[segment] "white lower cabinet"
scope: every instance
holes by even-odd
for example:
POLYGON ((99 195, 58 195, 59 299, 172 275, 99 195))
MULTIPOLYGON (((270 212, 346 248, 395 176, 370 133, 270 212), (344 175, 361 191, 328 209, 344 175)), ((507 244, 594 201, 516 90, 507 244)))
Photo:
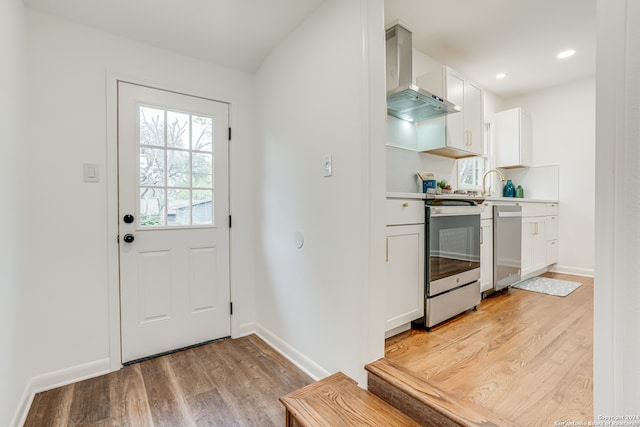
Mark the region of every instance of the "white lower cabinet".
POLYGON ((548 204, 548 212, 551 214, 546 217, 546 226, 547 248, 547 264, 551 265, 552 264, 557 263, 558 257, 558 229, 557 204, 548 204))
POLYGON ((543 269, 547 266, 547 249, 546 226, 546 217, 523 217, 522 222, 522 233, 521 274, 523 277, 538 270, 543 269))
POLYGON ((480 256, 481 258, 480 263, 481 267, 480 278, 480 291, 483 292, 493 288, 493 219, 489 218, 490 219, 481 219, 481 241, 480 256))
POLYGON ((557 240, 548 240, 547 243, 547 264, 549 265, 557 263, 558 259, 558 249, 557 240))
POLYGON ((523 215, 522 226, 522 274, 523 280, 543 271, 547 271, 551 265, 557 263, 558 251, 558 203, 521 203, 523 215))
POLYGON ((424 200, 387 199, 386 206, 386 254, 385 277, 385 331, 388 332, 394 329, 405 326, 424 315, 425 269, 425 215, 424 200))
POLYGON ((423 316, 424 312, 424 296, 425 230, 424 224, 411 225, 387 226, 386 246, 387 244, 385 279, 386 284, 385 309, 386 331, 399 327, 423 316))

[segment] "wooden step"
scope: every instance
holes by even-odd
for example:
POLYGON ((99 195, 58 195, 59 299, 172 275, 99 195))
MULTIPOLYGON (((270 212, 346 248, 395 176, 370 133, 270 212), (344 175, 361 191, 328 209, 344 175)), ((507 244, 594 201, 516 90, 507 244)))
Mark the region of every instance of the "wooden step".
POLYGON ((486 409, 472 403, 462 401, 451 393, 441 389, 423 379, 416 376, 405 368, 395 364, 389 360, 384 358, 367 365, 365 368, 368 372, 368 390, 400 410, 424 426, 453 427, 466 426, 481 427, 499 426, 501 427, 516 426, 516 424, 497 415, 486 409))
POLYGON ((394 426, 419 427, 418 423, 375 395, 359 387, 355 381, 343 373, 339 372, 295 391, 280 399, 286 410, 286 427, 301 426, 308 427, 321 426, 325 427, 356 426, 387 427, 394 426))

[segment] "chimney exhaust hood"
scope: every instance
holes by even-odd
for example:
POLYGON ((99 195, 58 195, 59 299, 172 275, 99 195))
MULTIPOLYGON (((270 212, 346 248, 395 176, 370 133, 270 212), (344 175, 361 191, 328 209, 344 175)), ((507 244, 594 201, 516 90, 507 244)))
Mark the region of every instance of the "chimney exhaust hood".
POLYGON ((430 92, 412 84, 412 35, 410 31, 399 25, 395 25, 386 31, 386 50, 387 110, 388 114, 403 120, 411 122, 416 122, 461 111, 461 107, 454 104, 430 92))

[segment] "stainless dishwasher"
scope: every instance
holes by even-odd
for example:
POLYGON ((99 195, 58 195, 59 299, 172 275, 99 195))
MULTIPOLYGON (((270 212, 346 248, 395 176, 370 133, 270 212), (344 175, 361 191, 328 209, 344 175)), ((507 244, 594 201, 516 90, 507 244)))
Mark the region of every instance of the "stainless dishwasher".
POLYGON ((493 270, 494 274, 493 289, 497 291, 504 289, 520 281, 521 281, 521 250, 522 228, 522 210, 521 206, 515 206, 493 205, 493 270))

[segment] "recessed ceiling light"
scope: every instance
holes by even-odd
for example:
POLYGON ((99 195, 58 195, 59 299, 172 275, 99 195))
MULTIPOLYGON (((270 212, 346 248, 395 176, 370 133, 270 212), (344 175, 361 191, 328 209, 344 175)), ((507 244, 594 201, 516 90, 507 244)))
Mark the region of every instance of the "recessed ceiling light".
POLYGON ((567 58, 572 56, 576 53, 575 50, 571 49, 560 52, 560 53, 557 54, 557 58, 560 59, 562 59, 567 58))
POLYGON ((499 73, 496 75, 496 79, 504 79, 506 76, 506 74, 504 73, 499 73))

